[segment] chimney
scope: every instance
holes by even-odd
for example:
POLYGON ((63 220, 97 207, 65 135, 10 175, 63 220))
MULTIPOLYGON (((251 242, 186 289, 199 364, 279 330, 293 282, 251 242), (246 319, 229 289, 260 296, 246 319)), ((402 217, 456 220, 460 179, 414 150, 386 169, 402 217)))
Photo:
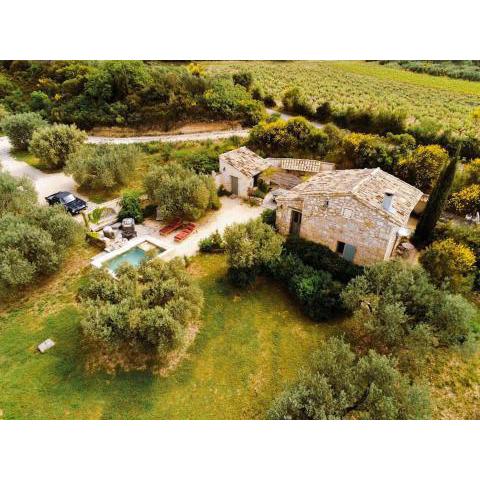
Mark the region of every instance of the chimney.
POLYGON ((383 202, 383 208, 387 211, 391 211, 394 209, 392 208, 393 198, 394 194, 391 192, 385 192, 383 202))

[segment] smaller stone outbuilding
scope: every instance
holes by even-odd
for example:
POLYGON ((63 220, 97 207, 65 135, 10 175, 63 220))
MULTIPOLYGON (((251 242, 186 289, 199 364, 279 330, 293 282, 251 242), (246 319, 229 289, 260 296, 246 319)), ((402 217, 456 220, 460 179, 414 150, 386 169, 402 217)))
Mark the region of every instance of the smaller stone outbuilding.
POLYGON ((267 161, 246 147, 243 147, 227 152, 219 156, 219 176, 220 184, 228 191, 235 195, 246 198, 249 194, 249 190, 253 188, 257 185, 259 175, 271 165, 267 161))
POLYGON ((408 234, 407 226, 411 214, 421 199, 423 194, 420 190, 378 168, 343 170, 319 173, 276 198, 277 208, 276 220, 278 230, 285 235, 292 234, 325 245, 345 258, 359 264, 370 264, 390 258, 400 238, 408 234))

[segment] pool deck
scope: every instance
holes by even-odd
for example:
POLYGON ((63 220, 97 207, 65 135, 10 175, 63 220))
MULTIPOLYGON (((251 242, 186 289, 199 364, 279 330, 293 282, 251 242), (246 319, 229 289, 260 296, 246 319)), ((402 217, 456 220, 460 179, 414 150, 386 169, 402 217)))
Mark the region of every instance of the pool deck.
POLYGON ((154 235, 161 239, 164 243, 174 250, 174 256, 192 256, 199 252, 199 242, 203 239, 209 236, 217 230, 222 234, 226 227, 235 223, 245 223, 252 219, 258 218, 265 209, 261 206, 252 207, 238 198, 221 197, 222 206, 219 210, 210 212, 198 221, 196 221, 197 228, 191 235, 181 242, 175 242, 174 236, 182 230, 180 229, 166 236, 160 236, 158 232, 160 224, 153 221, 151 224, 148 220, 144 223, 147 228, 151 225, 155 224, 156 228, 154 235))
POLYGON ((191 235, 181 242, 175 242, 174 237, 181 229, 163 237, 159 233, 159 229, 164 225, 157 221, 149 219, 145 220, 143 224, 136 225, 137 237, 133 238, 117 249, 111 252, 103 252, 92 258, 91 264, 99 269, 107 261, 146 241, 166 250, 158 256, 167 261, 175 257, 193 256, 199 251, 199 242, 217 230, 222 234, 226 227, 235 223, 244 223, 254 218, 258 218, 266 207, 258 206, 253 207, 245 203, 240 198, 221 197, 222 207, 216 211, 212 211, 196 222, 197 228, 191 235))
POLYGON ((140 235, 130 240, 119 248, 111 252, 103 252, 92 258, 91 265, 98 268, 102 267, 104 263, 141 244, 144 242, 148 242, 164 250, 166 250, 158 255, 161 259, 168 260, 174 257, 174 253, 171 248, 159 239, 148 235, 140 235))

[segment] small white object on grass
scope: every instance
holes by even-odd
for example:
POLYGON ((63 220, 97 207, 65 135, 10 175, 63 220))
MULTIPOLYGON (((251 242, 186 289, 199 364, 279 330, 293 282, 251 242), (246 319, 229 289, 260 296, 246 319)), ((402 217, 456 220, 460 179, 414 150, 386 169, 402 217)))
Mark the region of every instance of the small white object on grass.
POLYGON ((55 344, 55 342, 51 339, 49 338, 47 339, 38 345, 38 347, 37 347, 40 353, 43 353, 54 346, 55 344))

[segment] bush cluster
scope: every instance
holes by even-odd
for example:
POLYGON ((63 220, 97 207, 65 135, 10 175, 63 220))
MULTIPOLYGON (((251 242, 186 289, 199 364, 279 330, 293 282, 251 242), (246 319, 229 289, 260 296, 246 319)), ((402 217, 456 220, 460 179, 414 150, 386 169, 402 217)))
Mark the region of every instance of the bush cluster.
POLYGON ((68 158, 65 169, 66 173, 71 174, 76 182, 85 189, 90 190, 111 190, 127 184, 134 170, 137 159, 140 153, 139 147, 133 144, 127 145, 84 145, 68 158))
POLYGON ((163 166, 154 166, 147 174, 144 181, 145 188, 150 201, 157 206, 157 218, 164 220, 168 220, 178 217, 183 219, 196 220, 200 218, 210 209, 218 209, 220 204, 215 183, 211 175, 199 175, 177 163, 170 163, 163 166))
POLYGON ((451 211, 460 215, 476 215, 477 212, 480 212, 480 184, 475 184, 464 188, 457 192, 452 193, 449 199, 447 207, 451 211))
POLYGON ((120 221, 125 218, 133 218, 136 223, 142 223, 144 217, 140 199, 141 195, 141 191, 130 190, 123 193, 120 201, 120 205, 121 209, 118 216, 118 220, 120 221))
POLYGON ((347 308, 353 312, 359 323, 367 332, 366 338, 370 339, 370 346, 381 350, 387 348, 397 354, 407 347, 412 337, 420 337, 423 345, 437 342, 443 345, 459 345, 467 343, 471 338, 472 332, 471 328, 475 315, 475 308, 461 296, 448 293, 436 287, 431 281, 424 269, 418 266, 412 266, 396 259, 366 267, 363 274, 354 278, 342 292, 342 298, 347 308))
POLYGON ((274 279, 280 281, 284 285, 286 285, 289 291, 297 300, 306 314, 315 321, 322 321, 331 320, 343 310, 340 294, 344 285, 340 282, 333 280, 332 275, 324 270, 320 270, 304 264, 299 257, 293 254, 281 255, 277 260, 269 263, 267 271, 274 279))
POLYGON ((435 227, 434 236, 435 240, 440 240, 451 239, 458 244, 467 246, 475 255, 475 261, 474 276, 475 274, 474 287, 476 290, 480 290, 480 226, 472 225, 461 225, 450 222, 449 223, 441 222, 435 227))
POLYGON ((225 251, 225 245, 221 234, 217 230, 209 236, 203 239, 199 243, 199 248, 201 252, 206 253, 219 253, 225 251))
POLYGON ((285 121, 280 119, 272 122, 261 122, 251 130, 248 141, 248 145, 265 156, 272 155, 294 156, 299 153, 306 154, 311 154, 315 156, 321 156, 326 155, 329 138, 327 134, 316 128, 304 118, 299 117, 285 121))
POLYGON ((398 371, 394 360, 370 350, 365 356, 358 356, 343 339, 333 337, 313 354, 308 367, 301 372, 299 379, 283 392, 273 404, 268 413, 270 419, 298 420, 357 419, 415 419, 428 418, 429 410, 429 400, 427 390, 411 382, 407 376, 398 371))
POLYGON ((467 292, 471 290, 473 279, 474 267, 476 260, 475 252, 464 244, 455 242, 451 237, 446 239, 435 241, 421 254, 419 259, 420 263, 428 273, 434 284, 442 288, 447 288, 455 292, 467 292))
POLYGON ((223 237, 227 256, 228 274, 230 281, 237 286, 245 286, 253 283, 259 273, 264 272, 267 266, 279 258, 282 251, 283 237, 276 233, 270 226, 263 223, 261 219, 256 219, 243 224, 234 224, 226 228, 223 237))
MULTIPOLYGON (((391 63, 396 64, 403 69, 418 73, 424 73, 435 76, 446 76, 451 78, 462 79, 472 81, 480 81, 480 65, 478 60, 459 60, 451 61, 447 60, 435 61, 424 60, 420 61, 412 60, 402 61, 393 62, 391 63)), ((382 63, 389 63, 387 60, 382 63)))
POLYGON ((363 272, 363 267, 354 264, 346 260, 331 250, 326 246, 296 237, 292 236, 287 239, 284 245, 284 252, 293 254, 299 258, 303 263, 316 269, 325 271, 331 274, 334 279, 343 283, 347 283, 353 278, 359 275, 363 272))
POLYGON ((37 205, 37 196, 34 188, 30 181, 25 178, 18 180, 8 174, 0 172, 0 291, 4 293, 20 288, 32 283, 41 276, 50 274, 58 270, 70 247, 80 241, 83 231, 81 227, 61 206, 51 207, 37 205))
POLYGON ((2 100, 8 110, 17 113, 32 110, 52 122, 75 124, 84 130, 100 125, 124 126, 153 125, 168 129, 181 122, 194 120, 225 119, 238 120, 249 125, 254 124, 263 114, 263 104, 253 99, 249 91, 252 81, 251 74, 238 74, 235 79, 209 74, 198 64, 187 66, 162 65, 140 61, 48 61, 4 62, 5 74, 0 76, 0 91, 4 92, 2 100))
POLYGON ((45 127, 49 124, 37 113, 31 112, 27 113, 22 113, 15 115, 9 115, 5 117, 0 124, 0 128, 8 137, 14 149, 24 151, 28 150, 29 145, 35 130, 45 127))
POLYGON ((46 165, 51 168, 63 168, 70 156, 77 152, 80 147, 87 139, 86 133, 80 130, 74 125, 66 125, 54 124, 54 125, 41 128, 34 131, 29 146, 30 151, 46 165))
POLYGON ((188 324, 198 319, 203 303, 202 291, 192 281, 180 259, 176 259, 166 263, 157 258, 141 264, 138 269, 127 264, 120 266, 114 279, 105 269, 94 269, 79 291, 79 297, 85 309, 85 316, 81 323, 85 336, 108 345, 123 345, 143 351, 152 351, 163 357, 182 342, 188 324))

